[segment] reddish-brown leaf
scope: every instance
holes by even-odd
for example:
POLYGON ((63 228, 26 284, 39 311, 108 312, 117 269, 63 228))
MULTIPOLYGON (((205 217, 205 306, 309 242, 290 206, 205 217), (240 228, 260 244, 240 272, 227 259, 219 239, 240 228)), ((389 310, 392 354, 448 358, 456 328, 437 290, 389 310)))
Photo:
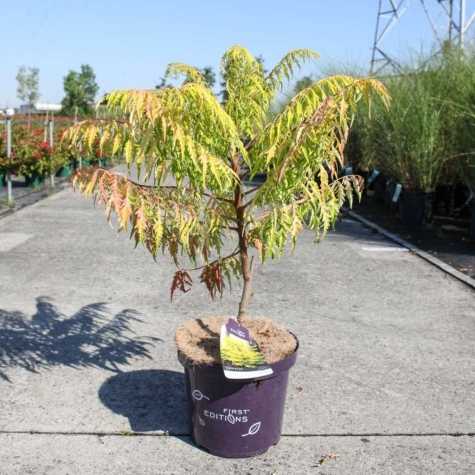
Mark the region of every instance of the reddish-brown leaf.
POLYGON ((192 279, 188 272, 183 270, 178 270, 175 274, 172 283, 170 291, 170 297, 172 302, 175 291, 179 290, 184 293, 187 293, 191 289, 192 283, 192 279))

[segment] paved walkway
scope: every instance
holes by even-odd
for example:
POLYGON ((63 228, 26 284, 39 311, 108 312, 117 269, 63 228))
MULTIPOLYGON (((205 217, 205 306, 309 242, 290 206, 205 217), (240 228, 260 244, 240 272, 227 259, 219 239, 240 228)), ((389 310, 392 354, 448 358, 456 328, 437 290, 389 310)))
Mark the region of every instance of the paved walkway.
MULTIPOLYGON (((61 177, 55 177, 55 187, 51 188, 49 176, 47 177, 43 183, 37 188, 33 188, 29 186, 25 186, 23 179, 14 179, 13 182, 12 192, 14 201, 14 209, 17 210, 30 205, 40 200, 69 186, 68 179, 61 177)), ((10 213, 12 210, 8 203, 8 195, 7 186, 0 182, 0 217, 10 213)))
POLYGON ((346 218, 320 246, 313 246, 311 234, 305 232, 294 255, 257 270, 253 314, 271 316, 299 335, 301 347, 298 363, 292 372, 282 442, 255 460, 221 460, 192 446, 186 421, 182 372, 175 355, 174 329, 183 319, 212 314, 232 314, 237 306, 238 288, 221 301, 210 303, 204 289, 197 285, 190 294, 179 296, 172 305, 168 294, 173 268, 166 257, 155 264, 143 249, 134 250, 126 236, 118 235, 104 223, 103 212, 69 189, 0 220, 0 474, 209 473, 321 473, 330 474, 475 473, 475 419, 475 298, 472 290, 423 261, 346 218))

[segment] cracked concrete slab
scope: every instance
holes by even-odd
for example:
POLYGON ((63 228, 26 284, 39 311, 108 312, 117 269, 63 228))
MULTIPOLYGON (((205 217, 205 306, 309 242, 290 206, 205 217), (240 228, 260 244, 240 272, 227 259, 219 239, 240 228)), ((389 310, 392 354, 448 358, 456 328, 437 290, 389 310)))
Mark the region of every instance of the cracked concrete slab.
MULTIPOLYGON (((475 432, 475 298, 472 290, 409 252, 367 252, 361 248, 394 246, 353 220, 344 219, 322 244, 314 246, 312 234, 304 232, 294 255, 285 256, 282 261, 257 268, 252 314, 270 316, 293 331, 300 339, 299 359, 291 374, 283 433, 294 435, 334 434, 328 438, 286 438, 264 458, 235 465, 257 473, 270 473, 280 463, 292 473, 303 473, 318 456, 334 450, 346 454, 337 471, 331 472, 333 460, 323 464, 326 473, 437 473, 449 466, 454 473, 468 473, 475 459, 474 437, 427 437, 423 434, 471 433, 475 432), (361 444, 360 438, 372 434, 419 434, 418 438, 374 437, 374 444, 361 444), (337 438, 337 434, 358 434, 362 436, 337 438)), ((130 242, 105 224, 102 211, 68 189, 0 221, 0 232, 33 235, 0 256, 0 431, 162 433, 188 434, 181 368, 175 356, 174 329, 183 319, 206 315, 233 314, 240 293, 237 287, 221 301, 210 302, 204 289, 196 285, 190 294, 179 296, 172 305, 168 293, 174 266, 164 257, 156 265, 143 249, 134 249, 130 242)), ((108 439, 106 452, 93 436, 2 434, 0 473, 14 473, 19 467, 30 473, 65 473, 64 467, 71 467, 70 473, 99 473, 105 466, 140 474, 161 466, 163 473, 182 473, 220 466, 218 460, 173 437, 119 437, 108 439), (162 453, 164 465, 154 464, 162 453)), ((230 461, 225 471, 234 470, 230 461)))
POLYGON ((0 437, 0 455, 2 467, 8 467, 8 475, 17 475, 44 473, 51 475, 76 474, 101 475, 108 473, 154 474, 201 473, 300 475, 309 474, 383 474, 391 475, 420 474, 443 475, 449 474, 470 475, 475 472, 475 462, 473 456, 474 441, 470 437, 331 437, 283 437, 279 444, 261 456, 251 459, 220 459, 193 447, 189 438, 155 437, 40 436, 36 435, 1 435, 0 437))

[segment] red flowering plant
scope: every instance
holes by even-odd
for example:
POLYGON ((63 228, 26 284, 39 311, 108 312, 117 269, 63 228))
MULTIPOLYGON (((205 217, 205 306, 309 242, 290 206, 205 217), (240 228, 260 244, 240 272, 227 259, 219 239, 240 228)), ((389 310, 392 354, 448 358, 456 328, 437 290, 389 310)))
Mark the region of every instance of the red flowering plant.
POLYGON ((45 176, 55 174, 61 167, 65 165, 73 159, 73 155, 64 148, 61 144, 61 139, 64 132, 65 128, 69 124, 64 121, 60 123, 55 122, 54 134, 53 137, 55 146, 51 147, 45 140, 45 125, 43 120, 35 120, 30 128, 19 122, 22 118, 17 118, 13 120, 12 129, 12 147, 11 156, 7 159, 6 152, 6 128, 0 129, 0 175, 5 175, 10 174, 30 177, 36 175, 45 176))
POLYGON ((38 143, 34 143, 34 150, 32 155, 33 159, 32 163, 34 167, 33 171, 41 176, 54 175, 67 161, 66 154, 61 149, 61 147, 57 146, 51 147, 48 142, 41 141, 38 143))
POLYGON ((12 132, 13 141, 12 148, 12 152, 10 157, 7 157, 6 150, 6 130, 4 129, 0 139, 0 145, 1 149, 0 154, 0 174, 23 174, 25 167, 28 167, 28 163, 32 160, 30 151, 28 153, 28 147, 23 146, 26 142, 28 135, 26 128, 19 125, 15 125, 12 132))
POLYGON ((61 147, 51 147, 44 139, 44 130, 38 127, 31 130, 20 124, 14 124, 12 135, 13 140, 11 157, 8 159, 5 153, 0 157, 0 173, 9 173, 27 176, 31 176, 35 175, 46 176, 56 173, 67 161, 67 155, 62 151, 61 147))

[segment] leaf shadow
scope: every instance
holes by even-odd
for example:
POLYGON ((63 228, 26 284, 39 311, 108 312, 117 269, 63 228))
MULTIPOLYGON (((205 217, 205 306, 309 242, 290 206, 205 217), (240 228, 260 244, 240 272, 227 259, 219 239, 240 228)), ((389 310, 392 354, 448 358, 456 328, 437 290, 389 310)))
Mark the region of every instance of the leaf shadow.
POLYGON ((36 312, 30 317, 23 312, 0 309, 0 381, 12 382, 7 373, 8 368, 19 367, 34 373, 57 366, 65 366, 78 369, 89 367, 100 368, 115 372, 120 372, 119 365, 128 365, 133 358, 151 358, 150 349, 157 342, 162 342, 160 338, 136 335, 131 328, 131 322, 141 322, 140 315, 136 310, 125 309, 112 316, 105 303, 100 302, 86 305, 70 316, 65 315, 52 302, 50 298, 42 296, 36 299, 36 312))

